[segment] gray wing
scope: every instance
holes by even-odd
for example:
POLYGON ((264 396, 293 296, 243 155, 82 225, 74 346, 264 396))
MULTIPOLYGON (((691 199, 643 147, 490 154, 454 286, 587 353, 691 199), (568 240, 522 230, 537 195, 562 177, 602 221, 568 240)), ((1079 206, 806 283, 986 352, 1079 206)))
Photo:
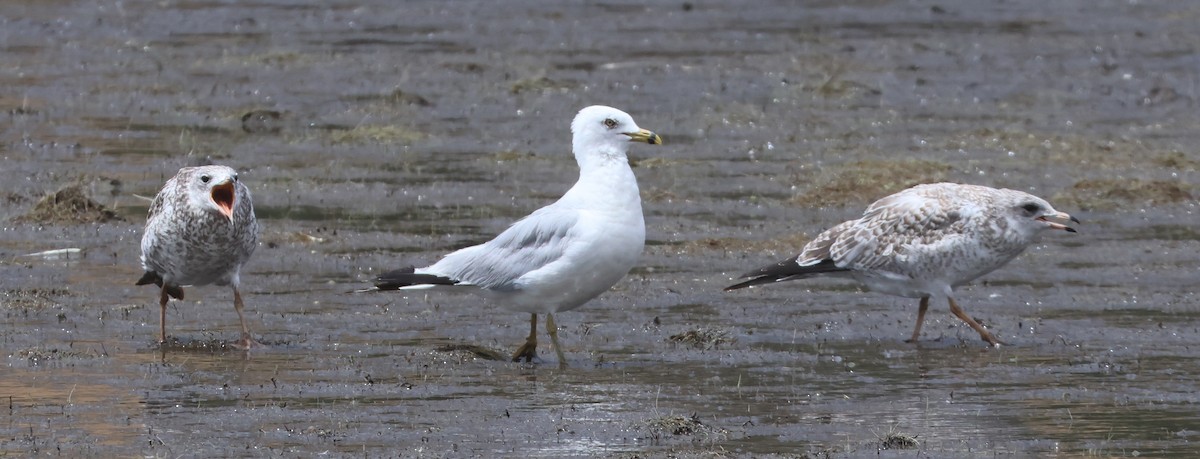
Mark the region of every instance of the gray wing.
POLYGON ((238 246, 239 265, 245 263, 255 251, 261 231, 261 224, 257 220, 254 212, 251 194, 247 186, 241 182, 237 182, 237 190, 239 198, 235 210, 235 219, 242 227, 240 236, 237 240, 238 246))
POLYGON ((153 220, 155 216, 159 214, 162 210, 164 206, 164 198, 163 193, 158 193, 155 197, 150 205, 147 218, 147 222, 153 220))
POLYGON ((830 261, 834 260, 831 250, 834 245, 842 236, 846 231, 852 228, 858 221, 852 220, 841 223, 821 233, 806 245, 801 252, 796 258, 796 264, 800 266, 810 266, 818 264, 824 261, 830 261))
POLYGON ((167 201, 173 198, 177 200, 179 195, 185 193, 185 189, 180 186, 182 174, 178 173, 167 181, 155 196, 149 208, 147 219, 148 224, 154 220, 168 206, 167 201))
MULTIPOLYGON (((906 263, 911 255, 919 255, 948 248, 962 239, 964 230, 962 206, 952 193, 941 193, 942 189, 927 186, 910 189, 891 195, 873 203, 859 220, 844 223, 829 232, 840 231, 830 235, 831 242, 827 241, 829 257, 840 267, 858 270, 875 269, 894 271, 894 265, 906 263)), ((812 245, 823 240, 819 237, 812 245)))
POLYGON ((432 274, 442 276, 467 284, 495 290, 517 289, 516 281, 526 274, 537 270, 561 258, 577 232, 575 228, 580 216, 576 211, 545 207, 516 222, 494 239, 483 244, 462 249, 447 255, 443 259, 431 266, 416 270, 417 274, 432 274))
POLYGON ((148 271, 157 272, 165 270, 163 264, 173 262, 170 260, 166 260, 161 252, 164 244, 161 239, 175 237, 176 231, 171 227, 170 216, 174 211, 170 201, 175 198, 172 192, 177 190, 177 176, 168 180, 154 198, 149 208, 146 225, 141 242, 142 260, 143 268, 148 271))

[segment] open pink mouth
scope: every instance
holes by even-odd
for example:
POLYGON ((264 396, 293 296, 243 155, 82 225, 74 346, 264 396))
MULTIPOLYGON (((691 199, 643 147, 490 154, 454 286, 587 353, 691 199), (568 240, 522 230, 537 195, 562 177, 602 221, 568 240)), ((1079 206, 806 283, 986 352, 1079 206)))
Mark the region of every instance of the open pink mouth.
POLYGON ((233 208, 235 201, 235 194, 234 183, 232 181, 213 186, 211 193, 211 197, 213 201, 218 207, 223 215, 232 220, 233 208))
MULTIPOLYGON (((1076 229, 1061 223, 1051 221, 1045 216, 1036 217, 1036 220, 1046 222, 1051 229, 1062 230, 1073 233, 1077 232, 1076 229)), ((1076 223, 1081 223, 1078 219, 1065 213, 1061 213, 1054 218, 1058 218, 1076 223)))

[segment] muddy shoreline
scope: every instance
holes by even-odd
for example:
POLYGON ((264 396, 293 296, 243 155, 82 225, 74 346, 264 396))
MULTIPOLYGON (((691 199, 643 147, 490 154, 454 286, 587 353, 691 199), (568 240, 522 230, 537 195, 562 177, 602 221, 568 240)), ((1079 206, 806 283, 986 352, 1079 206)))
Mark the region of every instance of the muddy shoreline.
POLYGON ((587 3, 382 2, 324 5, 125 2, 115 5, 67 1, 0 4, 0 119, 0 341, 5 358, 0 393, 10 406, 0 429, 0 456, 690 457, 1194 457, 1200 426, 1198 254, 1197 56, 1200 9, 1177 2, 767 2, 587 3), (496 309, 469 295, 352 295, 381 270, 431 262, 450 250, 487 240, 513 220, 557 198, 576 178, 567 124, 578 108, 600 103, 621 108, 667 143, 630 152, 647 214, 647 249, 638 267, 607 294, 556 319, 571 368, 559 371, 545 342, 540 366, 488 360, 469 347, 508 352, 525 339, 527 316, 496 309), (827 278, 727 294, 719 290, 744 270, 787 256, 822 229, 852 217, 873 199, 915 183, 942 180, 1029 190, 1085 221, 1077 235, 1051 234, 1008 266, 961 290, 961 305, 1011 346, 990 350, 942 305, 931 307, 920 344, 907 344, 917 302, 862 291, 853 284, 827 278), (209 161, 235 166, 253 193, 264 241, 242 275, 249 321, 264 348, 248 355, 221 347, 237 337, 237 320, 226 288, 199 287, 167 310, 174 346, 158 348, 156 294, 134 285, 147 199, 180 167, 209 161), (78 222, 31 214, 42 198, 70 186, 116 215, 78 222))

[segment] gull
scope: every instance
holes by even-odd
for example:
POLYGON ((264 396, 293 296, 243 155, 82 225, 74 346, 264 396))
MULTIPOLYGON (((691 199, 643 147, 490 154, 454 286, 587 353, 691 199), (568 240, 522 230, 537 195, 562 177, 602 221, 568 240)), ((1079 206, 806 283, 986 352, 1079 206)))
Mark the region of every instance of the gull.
POLYGON ((1003 266, 1035 242, 1039 232, 1049 229, 1073 232, 1077 230, 1060 222, 1080 222, 1076 218, 1056 210, 1045 200, 1021 191, 952 183, 935 183, 916 186, 883 198, 870 205, 861 218, 844 222, 820 234, 792 258, 743 274, 749 280, 727 287, 725 291, 825 274, 853 278, 875 291, 903 297, 921 298, 915 329, 909 342, 916 342, 931 298, 947 300, 952 313, 971 327, 992 346, 1000 346, 1001 342, 962 310, 953 297, 953 289, 1003 266))
POLYGON ((249 190, 238 178, 237 171, 227 166, 212 165, 197 167, 185 167, 165 183, 152 202, 141 245, 144 274, 136 285, 154 284, 160 288, 160 344, 166 344, 166 309, 169 298, 184 299, 183 286, 199 286, 211 284, 232 287, 235 309, 241 322, 242 334, 237 347, 248 348, 257 343, 251 337, 243 313, 243 302, 239 289, 241 268, 255 250, 260 229, 254 214, 249 190))
POLYGON ((631 142, 662 144, 661 138, 650 130, 641 129, 627 113, 608 106, 591 106, 580 110, 571 124, 573 153, 580 169, 578 181, 558 200, 514 223, 491 241, 454 251, 428 267, 399 269, 379 275, 372 290, 406 290, 436 288, 465 290, 479 294, 512 311, 531 313, 530 332, 525 343, 512 355, 512 360, 531 362, 537 357, 537 314, 546 314, 545 323, 561 368, 567 364, 559 343, 553 314, 577 308, 606 291, 627 274, 640 257, 645 241, 645 229, 638 186, 625 154, 631 142))

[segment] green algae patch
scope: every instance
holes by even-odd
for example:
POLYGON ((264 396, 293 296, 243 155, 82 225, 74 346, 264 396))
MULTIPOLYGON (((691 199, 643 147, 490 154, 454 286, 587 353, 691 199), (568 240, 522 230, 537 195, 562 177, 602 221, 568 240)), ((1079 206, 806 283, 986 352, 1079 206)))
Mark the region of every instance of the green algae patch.
POLYGON ((106 354, 92 350, 61 349, 54 347, 45 347, 40 346, 16 351, 10 354, 10 358, 16 358, 28 360, 30 364, 34 365, 47 362, 73 360, 88 360, 106 357, 106 354))
POLYGON ((565 82, 557 81, 544 76, 528 78, 518 80, 510 86, 510 94, 554 92, 564 92, 572 89, 575 85, 565 82))
POLYGON ((878 446, 878 450, 895 450, 914 449, 920 446, 915 436, 911 436, 900 432, 888 432, 880 437, 878 446))
POLYGON ((505 162, 526 160, 539 159, 533 152, 518 150, 504 150, 479 157, 481 161, 496 162, 505 162))
POLYGON ((1075 208, 1086 211, 1095 210, 1112 210, 1129 204, 1154 206, 1174 204, 1195 199, 1191 192, 1191 187, 1181 181, 1130 179, 1088 179, 1077 182, 1071 187, 1054 196, 1055 205, 1064 208, 1075 208))
POLYGON ((1181 171, 1195 171, 1200 170, 1200 161, 1192 158, 1180 151, 1173 151, 1152 158, 1152 163, 1169 169, 1181 171))
POLYGON ((332 131, 329 135, 330 141, 335 144, 379 144, 412 143, 427 137, 424 133, 408 128, 391 125, 365 125, 363 126, 356 126, 350 129, 332 131))
POLYGON ((86 196, 83 185, 78 182, 64 187, 40 199, 28 213, 15 218, 15 221, 22 222, 45 224, 77 224, 100 223, 125 220, 112 209, 100 204, 86 196))
POLYGON ((645 421, 640 427, 649 433, 649 440, 660 441, 667 437, 696 437, 702 440, 715 440, 725 438, 728 434, 728 430, 703 423, 696 413, 689 416, 672 415, 659 417, 645 421))
POLYGON ((667 339, 671 342, 696 349, 707 350, 715 349, 721 345, 731 343, 735 341, 730 331, 723 328, 715 327, 711 328, 698 328, 672 335, 667 339))
POLYGON ((47 289, 33 288, 31 289, 12 289, 0 292, 0 308, 4 309, 26 311, 39 311, 58 306, 58 304, 53 298, 69 294, 65 289, 47 289))
POLYGON ((455 361, 459 363, 463 363, 479 359, 490 361, 510 361, 510 356, 500 352, 483 346, 472 344, 457 343, 442 345, 434 349, 435 353, 445 356, 449 360, 455 361))
POLYGON ((936 161, 907 159, 895 161, 877 160, 865 160, 848 163, 833 171, 828 180, 791 199, 792 204, 808 207, 826 207, 864 205, 883 197, 918 184, 940 182, 945 180, 952 167, 948 164, 936 161))

